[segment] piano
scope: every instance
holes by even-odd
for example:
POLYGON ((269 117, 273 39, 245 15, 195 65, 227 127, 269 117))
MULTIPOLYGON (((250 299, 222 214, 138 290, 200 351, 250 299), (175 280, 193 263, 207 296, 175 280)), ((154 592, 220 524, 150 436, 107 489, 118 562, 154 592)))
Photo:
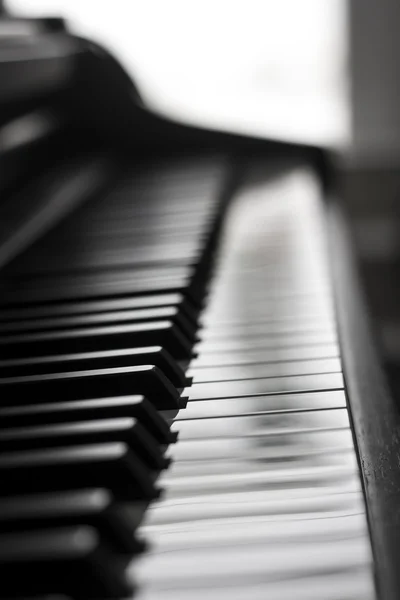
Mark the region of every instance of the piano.
POLYGON ((211 131, 176 123, 147 110, 129 76, 104 48, 69 33, 60 19, 20 19, 8 17, 1 24, 0 225, 0 572, 1 598, 33 598, 173 600, 228 599, 233 600, 393 600, 399 597, 399 417, 379 362, 345 220, 338 198, 335 156, 319 148, 211 131))

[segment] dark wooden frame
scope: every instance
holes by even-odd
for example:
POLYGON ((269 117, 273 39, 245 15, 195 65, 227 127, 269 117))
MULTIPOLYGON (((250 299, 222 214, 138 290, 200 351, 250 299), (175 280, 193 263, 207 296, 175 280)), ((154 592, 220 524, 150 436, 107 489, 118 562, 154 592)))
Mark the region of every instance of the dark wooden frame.
POLYGON ((327 204, 327 220, 329 235, 329 245, 341 349, 347 396, 357 449, 365 496, 374 557, 376 586, 379 600, 398 600, 400 593, 400 416, 392 397, 377 353, 366 301, 362 291, 351 242, 351 237, 345 217, 339 203, 334 199, 327 204))

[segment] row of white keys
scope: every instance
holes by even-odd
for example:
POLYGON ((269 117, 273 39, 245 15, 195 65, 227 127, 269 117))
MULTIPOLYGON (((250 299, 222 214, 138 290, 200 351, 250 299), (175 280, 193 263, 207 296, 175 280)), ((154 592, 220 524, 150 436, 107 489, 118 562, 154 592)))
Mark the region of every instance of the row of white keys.
POLYGON ((318 197, 319 192, 311 175, 300 169, 269 184, 257 184, 241 194, 232 208, 225 227, 224 238, 197 349, 199 353, 189 369, 194 379, 187 408, 176 416, 172 428, 179 432, 179 442, 169 450, 173 463, 160 479, 166 495, 149 509, 142 532, 152 545, 150 552, 137 561, 131 572, 139 586, 139 600, 217 600, 372 600, 375 596, 372 574, 372 556, 359 473, 347 408, 318 197))

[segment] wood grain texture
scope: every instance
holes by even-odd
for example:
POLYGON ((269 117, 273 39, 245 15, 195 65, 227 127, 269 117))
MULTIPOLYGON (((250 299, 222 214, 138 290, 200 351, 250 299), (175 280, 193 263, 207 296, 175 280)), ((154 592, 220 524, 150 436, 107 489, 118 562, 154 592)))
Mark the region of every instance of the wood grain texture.
POLYGON ((339 325, 339 334, 342 351, 344 372, 348 398, 362 474, 375 562, 377 590, 380 600, 397 600, 400 595, 400 416, 390 392, 376 352, 366 304, 361 291, 357 270, 352 254, 349 232, 341 210, 333 201, 327 207, 331 259, 339 325))

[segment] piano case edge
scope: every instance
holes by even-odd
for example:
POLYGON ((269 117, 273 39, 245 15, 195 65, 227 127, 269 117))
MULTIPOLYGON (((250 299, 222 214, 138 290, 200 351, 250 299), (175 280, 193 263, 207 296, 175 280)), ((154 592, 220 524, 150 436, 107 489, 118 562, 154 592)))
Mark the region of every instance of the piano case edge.
POLYGON ((356 445, 366 503, 374 560, 374 572, 378 598, 382 600, 397 600, 400 596, 400 571, 399 567, 400 545, 400 481, 398 431, 400 424, 399 412, 389 389, 385 374, 378 356, 366 300, 363 293, 351 241, 351 235, 343 211, 337 199, 333 197, 327 204, 327 217, 328 240, 340 342, 347 399, 356 445))

